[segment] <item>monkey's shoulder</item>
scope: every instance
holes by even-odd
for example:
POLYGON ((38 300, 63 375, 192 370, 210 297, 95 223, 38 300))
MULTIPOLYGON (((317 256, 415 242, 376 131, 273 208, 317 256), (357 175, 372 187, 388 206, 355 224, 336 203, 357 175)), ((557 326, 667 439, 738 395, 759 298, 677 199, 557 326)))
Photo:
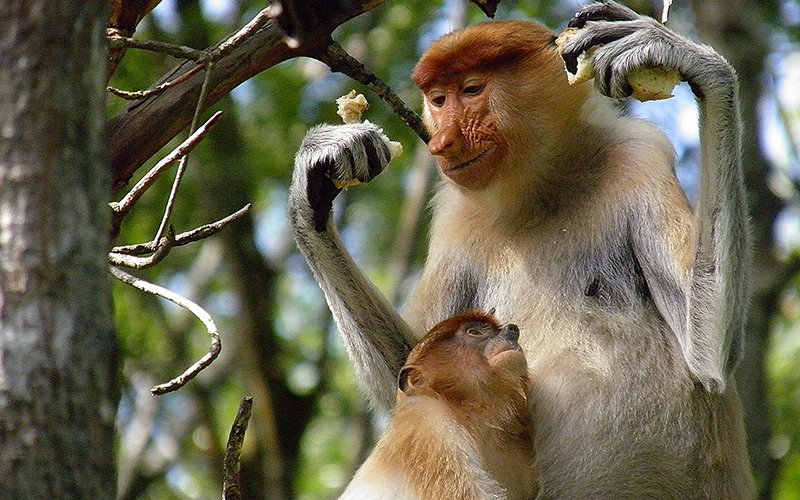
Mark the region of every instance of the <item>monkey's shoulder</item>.
POLYGON ((655 194, 659 185, 677 183, 675 172, 675 164, 676 158, 674 146, 664 132, 655 124, 646 120, 629 117, 619 117, 611 128, 603 133, 605 145, 603 182, 608 184, 605 195, 616 193, 623 195, 635 190, 645 197, 649 192, 655 194))

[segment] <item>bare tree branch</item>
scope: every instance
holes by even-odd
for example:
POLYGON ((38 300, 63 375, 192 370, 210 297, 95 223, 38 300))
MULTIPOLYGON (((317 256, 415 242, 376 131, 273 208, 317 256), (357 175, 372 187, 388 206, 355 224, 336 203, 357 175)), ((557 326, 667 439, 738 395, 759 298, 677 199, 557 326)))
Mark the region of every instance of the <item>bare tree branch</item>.
POLYGON ((163 42, 150 40, 141 40, 113 34, 106 37, 109 47, 113 49, 118 48, 132 48, 162 53, 167 54, 180 59, 186 59, 199 62, 205 61, 209 59, 209 54, 204 50, 199 50, 184 46, 180 46, 163 42))
POLYGON ((172 80, 147 90, 141 91, 126 91, 111 87, 107 87, 107 91, 117 96, 127 100, 131 100, 144 99, 163 92, 186 81, 192 76, 200 71, 203 67, 202 65, 198 65, 187 72, 172 80))
POLYGON ((160 395, 177 390, 184 385, 212 363, 219 355, 221 348, 221 342, 218 330, 211 316, 200 306, 188 299, 170 290, 135 277, 111 265, 110 273, 119 280, 137 289, 166 299, 187 310, 197 317, 204 325, 211 339, 211 345, 208 353, 177 377, 166 383, 157 385, 151 388, 151 394, 160 395))
POLYGON ((135 204, 149 187, 156 181, 159 176, 177 160, 183 157, 191 151, 208 132, 208 130, 222 117, 222 112, 218 111, 207 120, 198 130, 193 133, 169 154, 156 164, 128 193, 121 201, 110 203, 113 213, 114 225, 117 230, 122 220, 131 210, 135 204))
MULTIPOLYGON (((160 241, 168 227, 171 216, 173 212, 178 193, 188 162, 188 154, 185 154, 180 160, 176 174, 160 226, 153 241, 160 241)), ((208 59, 205 63, 205 76, 198 101, 195 108, 195 112, 190 127, 190 134, 196 130, 199 118, 208 89, 208 85, 212 72, 213 63, 208 59)))
POLYGON ((473 3, 479 7, 484 13, 486 15, 491 18, 494 18, 495 13, 500 0, 469 0, 473 3))
POLYGON ((145 269, 154 266, 163 260, 173 247, 175 242, 175 235, 173 227, 170 225, 167 235, 160 240, 154 252, 149 257, 141 257, 116 253, 112 250, 107 257, 111 265, 125 267, 135 269, 145 269))
MULTIPOLYGON (((217 47, 227 44, 215 61, 215 69, 208 85, 208 94, 203 103, 203 108, 212 105, 241 83, 264 70, 291 58, 319 53, 330 43, 330 33, 342 23, 381 4, 385 0, 341 0, 333 3, 328 0, 307 0, 302 3, 315 12, 315 29, 307 32, 300 45, 293 50, 286 45, 284 33, 274 18, 263 23, 263 11, 258 16, 255 30, 251 23, 217 47)), ((115 189, 121 187, 142 164, 188 125, 192 119, 203 79, 197 73, 183 83, 132 102, 125 111, 109 121, 109 147, 115 189)), ((196 67, 198 62, 186 61, 164 76, 155 86, 174 79, 196 67)), ((213 46, 204 52, 215 52, 213 46)))
POLYGON ((257 30, 263 28, 272 19, 277 15, 275 3, 262 10, 249 22, 238 31, 225 40, 215 49, 210 52, 211 58, 215 61, 227 55, 237 46, 255 34, 257 30))
MULTIPOLYGON (((250 210, 251 205, 247 204, 243 208, 232 214, 215 222, 204 225, 192 230, 178 234, 175 238, 172 247, 182 246, 191 243, 207 238, 218 233, 231 223, 239 219, 250 210)), ((145 255, 154 251, 152 240, 151 242, 113 247, 111 252, 117 255, 136 256, 145 255)), ((162 244, 160 241, 156 248, 162 244)))
MULTIPOLYGON (((111 0, 111 12, 107 34, 126 36, 131 36, 134 32, 141 19, 154 8, 161 0, 111 0)), ((106 83, 110 80, 112 76, 115 72, 119 63, 124 56, 125 52, 125 48, 117 48, 108 50, 108 60, 106 74, 106 83)))
POLYGON ((241 451, 243 444, 251 413, 253 401, 252 397, 246 397, 242 399, 228 438, 224 460, 223 473, 223 489, 222 496, 223 500, 240 500, 242 496, 240 481, 241 457, 241 451))

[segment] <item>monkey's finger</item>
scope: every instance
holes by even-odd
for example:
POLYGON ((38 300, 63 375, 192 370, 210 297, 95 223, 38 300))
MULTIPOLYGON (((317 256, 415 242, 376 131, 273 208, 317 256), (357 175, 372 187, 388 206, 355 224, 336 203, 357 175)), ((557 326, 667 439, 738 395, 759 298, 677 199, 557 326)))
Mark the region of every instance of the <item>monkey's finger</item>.
POLYGON ((632 10, 611 0, 606 2, 596 2, 584 8, 576 14, 569 23, 567 27, 578 28, 582 28, 590 21, 627 21, 639 19, 641 16, 632 10))
POLYGON ((342 149, 344 154, 337 156, 332 177, 335 182, 342 186, 352 185, 361 182, 368 182, 381 173, 390 160, 390 154, 387 146, 376 131, 373 125, 371 129, 367 127, 354 131, 353 135, 348 138, 346 146, 342 149))
POLYGON ((623 57, 624 52, 629 48, 616 44, 598 50, 594 55, 593 62, 595 74, 595 84, 601 94, 614 98, 622 98, 631 96, 633 93, 633 89, 628 80, 628 74, 635 68, 631 66, 632 59, 623 57))
POLYGON ((599 23, 591 22, 571 36, 561 49, 561 53, 568 71, 574 74, 577 72, 578 58, 581 54, 595 46, 612 43, 633 33, 642 28, 642 21, 622 21, 613 23, 599 23))
POLYGON ((382 140, 376 141, 374 140, 364 141, 364 147, 367 159, 368 171, 369 177, 365 179, 359 179, 365 182, 370 180, 381 173, 390 160, 390 153, 387 145, 382 140))

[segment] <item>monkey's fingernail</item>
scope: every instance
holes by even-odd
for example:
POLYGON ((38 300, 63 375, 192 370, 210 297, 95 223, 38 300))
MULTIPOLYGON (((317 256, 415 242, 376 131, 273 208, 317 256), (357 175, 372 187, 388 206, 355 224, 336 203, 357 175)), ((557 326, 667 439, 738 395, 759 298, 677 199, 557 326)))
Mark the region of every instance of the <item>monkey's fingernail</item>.
POLYGON ((564 60, 565 66, 568 72, 574 75, 577 74, 578 69, 578 65, 577 56, 573 56, 572 54, 562 54, 563 60, 564 60))
POLYGON ((588 15, 584 12, 579 12, 569 21, 568 26, 570 28, 580 28, 584 27, 587 21, 588 15))

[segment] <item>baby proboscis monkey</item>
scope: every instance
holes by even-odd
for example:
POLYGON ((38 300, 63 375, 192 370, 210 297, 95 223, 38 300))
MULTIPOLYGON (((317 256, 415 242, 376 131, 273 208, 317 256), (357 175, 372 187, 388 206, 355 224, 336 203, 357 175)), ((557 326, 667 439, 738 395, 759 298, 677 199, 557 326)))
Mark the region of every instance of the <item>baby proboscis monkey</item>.
POLYGON ((349 500, 359 499, 438 500, 533 499, 536 493, 532 428, 527 396, 530 384, 525 357, 518 344, 519 330, 513 323, 501 326, 494 317, 474 310, 462 313, 439 323, 416 345, 398 376, 396 408, 388 428, 341 498, 349 500))

